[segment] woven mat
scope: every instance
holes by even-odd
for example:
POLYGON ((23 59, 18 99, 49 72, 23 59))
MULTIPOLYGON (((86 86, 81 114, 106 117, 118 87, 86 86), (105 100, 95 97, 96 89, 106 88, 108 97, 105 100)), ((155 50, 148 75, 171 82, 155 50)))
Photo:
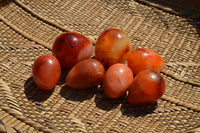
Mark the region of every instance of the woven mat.
MULTIPOLYGON (((34 0, 14 0, 12 1, 0 0, 0 101, 0 131, 33 133, 42 132, 74 132, 107 133, 148 132, 198 132, 200 123, 200 30, 199 9, 186 13, 177 6, 173 0, 164 3, 160 0, 156 2, 141 0, 68 0, 50 0, 46 1, 34 0), (39 90, 36 86, 31 75, 32 64, 37 57, 43 54, 51 54, 51 47, 56 37, 63 32, 72 31, 78 32, 86 36, 94 42, 101 32, 109 28, 118 28, 128 33, 132 41, 133 49, 145 47, 153 49, 163 57, 166 63, 165 67, 162 73, 166 81, 166 90, 163 96, 155 103, 147 106, 133 107, 123 97, 115 100, 109 99, 105 96, 102 90, 93 88, 84 90, 73 90, 64 85, 64 81, 60 80, 55 89, 49 92, 39 90)), ((66 73, 62 73, 62 80, 65 77, 66 73)), ((178 4, 184 2, 184 0, 180 0, 178 4)))

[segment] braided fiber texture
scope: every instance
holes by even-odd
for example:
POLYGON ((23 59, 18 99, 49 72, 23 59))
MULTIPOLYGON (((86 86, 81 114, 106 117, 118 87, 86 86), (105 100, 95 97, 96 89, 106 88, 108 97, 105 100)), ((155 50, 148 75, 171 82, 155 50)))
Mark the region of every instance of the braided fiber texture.
POLYGON ((0 131, 40 133, 45 132, 71 132, 98 133, 157 132, 162 133, 173 132, 200 132, 199 125, 200 127, 200 29, 199 8, 200 4, 197 0, 193 0, 194 4, 186 8, 186 3, 182 0, 178 2, 174 0, 167 2, 163 0, 67 0, 49 0, 45 1, 35 0, 0 0, 0 121, 0 131), (33 63, 38 56, 45 54, 52 54, 51 49, 56 37, 62 33, 71 31, 78 32, 88 37, 94 44, 99 35, 108 28, 119 28, 126 32, 131 38, 133 49, 146 47, 152 49, 161 55, 164 59, 166 63, 164 68, 161 73, 165 79, 166 83, 166 90, 163 96, 156 102, 150 105, 134 107, 129 104, 124 97, 116 99, 108 99, 100 88, 92 88, 84 90, 74 90, 64 85, 64 78, 67 74, 62 72, 61 79, 52 91, 43 91, 37 88, 33 80, 31 73, 33 63))

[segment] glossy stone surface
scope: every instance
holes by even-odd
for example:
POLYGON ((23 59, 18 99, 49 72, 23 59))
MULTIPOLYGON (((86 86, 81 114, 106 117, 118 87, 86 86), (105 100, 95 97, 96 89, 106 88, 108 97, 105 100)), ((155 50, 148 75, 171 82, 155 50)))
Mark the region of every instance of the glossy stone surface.
POLYGON ((163 77, 158 73, 154 71, 146 70, 137 74, 133 81, 132 86, 131 84, 128 96, 128 102, 133 105, 142 105, 149 104, 154 102, 159 98, 161 97, 165 90, 165 81, 163 77))
POLYGON ((53 54, 59 61, 62 67, 70 69, 71 68, 76 64, 81 61, 85 59, 89 59, 92 54, 94 49, 92 43, 89 41, 90 40, 81 34, 73 32, 66 32, 68 33, 64 33, 57 37, 57 38, 54 43, 52 50, 53 54))
POLYGON ((95 59, 87 59, 85 60, 80 62, 73 67, 69 72, 66 77, 65 81, 66 85, 70 86, 71 88, 78 89, 82 89, 94 87, 101 83, 103 79, 105 72, 104 66, 97 60, 95 59))
POLYGON ((103 83, 104 93, 110 98, 117 98, 119 97, 126 92, 132 83, 133 79, 133 74, 130 68, 127 66, 123 64, 119 63, 112 65, 107 71, 104 78, 103 83))
POLYGON ((61 72, 61 69, 59 61, 53 56, 49 55, 43 55, 39 57, 35 60, 35 61, 32 68, 32 72, 33 78, 35 82, 35 83, 40 89, 45 90, 51 90, 56 84, 59 80, 61 72))
POLYGON ((108 29, 101 34, 97 40, 95 47, 95 55, 98 60, 107 68, 112 65, 116 63, 122 63, 126 61, 131 50, 131 42, 127 34, 121 30, 119 29, 108 29))
POLYGON ((160 72, 164 67, 164 61, 162 57, 154 51, 150 49, 144 48, 140 48, 142 49, 137 49, 132 52, 131 53, 128 58, 128 65, 132 70, 134 74, 136 74, 144 70, 152 70, 158 72, 160 72))

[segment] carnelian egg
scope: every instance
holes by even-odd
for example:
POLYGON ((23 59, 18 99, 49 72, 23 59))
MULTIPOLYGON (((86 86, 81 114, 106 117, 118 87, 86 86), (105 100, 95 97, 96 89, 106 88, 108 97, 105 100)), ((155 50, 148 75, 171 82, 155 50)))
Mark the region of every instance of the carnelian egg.
POLYGON ((130 39, 126 33, 119 29, 108 29, 101 34, 97 40, 96 44, 95 45, 95 53, 96 59, 100 61, 105 67, 106 68, 107 68, 112 65, 116 63, 122 63, 126 61, 131 50, 131 43, 130 39))
POLYGON ((75 65, 69 72, 66 77, 65 82, 66 84, 72 88, 77 89, 84 89, 94 87, 101 83, 104 77, 105 71, 104 66, 98 60, 94 59, 87 59, 85 60, 84 60, 75 65))
POLYGON ((165 90, 165 81, 163 77, 158 73, 154 71, 146 70, 137 74, 133 81, 133 82, 130 87, 128 95, 128 102, 133 105, 142 105, 149 104, 154 102, 163 95, 163 94, 165 90))
POLYGON ((35 83, 40 89, 45 90, 51 90, 56 84, 59 80, 61 73, 61 69, 59 61, 53 56, 49 55, 41 55, 43 56, 39 56, 35 61, 33 65, 32 70, 33 80, 34 78, 35 83))
POLYGON ((69 69, 73 67, 74 65, 83 60, 90 58, 91 54, 92 55, 94 47, 93 46, 93 45, 88 38, 87 38, 81 34, 73 32, 66 32, 68 33, 64 33, 58 36, 55 41, 52 50, 53 54, 59 61, 62 67, 69 69))
POLYGON ((158 72, 159 72, 163 69, 164 65, 164 61, 162 57, 159 54, 152 50, 147 48, 140 48, 142 49, 137 49, 131 52, 128 58, 128 65, 132 70, 134 74, 136 74, 144 70, 152 70, 158 72))
POLYGON ((117 64, 112 65, 106 72, 103 82, 103 86, 104 92, 109 98, 117 98, 119 97, 127 91, 132 83, 133 79, 133 74, 130 68, 127 66, 121 63, 117 63, 117 64))

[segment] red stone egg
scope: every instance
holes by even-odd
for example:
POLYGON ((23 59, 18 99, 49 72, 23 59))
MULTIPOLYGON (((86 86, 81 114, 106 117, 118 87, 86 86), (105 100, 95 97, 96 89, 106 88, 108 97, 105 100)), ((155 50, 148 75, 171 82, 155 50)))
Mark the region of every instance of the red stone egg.
POLYGON ((137 49, 131 52, 131 53, 128 58, 128 65, 132 70, 134 74, 136 74, 144 70, 152 70, 158 72, 160 72, 164 67, 164 61, 163 59, 159 54, 152 50, 147 48, 140 48, 142 49, 137 49))
POLYGON ((119 97, 127 91, 132 83, 133 79, 133 74, 130 68, 127 66, 121 63, 116 63, 118 64, 115 64, 110 67, 109 68, 106 73, 103 81, 103 85, 104 93, 110 98, 117 98, 119 97))
POLYGON ((35 61, 32 68, 32 72, 33 78, 35 82, 35 83, 40 89, 45 90, 51 90, 56 84, 59 80, 61 72, 61 69, 59 61, 53 56, 49 55, 43 55, 39 57, 35 60, 35 61))
POLYGON ((88 59, 84 60, 75 65, 69 72, 66 77, 65 81, 66 85, 70 86, 71 88, 78 89, 84 89, 94 87, 101 83, 104 77, 105 71, 104 67, 98 60, 94 59, 88 59))
POLYGON ((159 98, 161 97, 165 90, 165 81, 163 77, 158 73, 154 71, 146 70, 137 74, 133 81, 133 83, 131 84, 128 96, 128 102, 133 105, 142 105, 149 104, 154 102, 159 98))
POLYGON ((64 33, 57 37, 57 38, 54 43, 52 50, 53 54, 59 61, 62 67, 69 69, 73 67, 74 65, 83 60, 90 58, 93 52, 93 45, 88 38, 87 38, 81 34, 73 32, 66 32, 68 33, 64 33))
POLYGON ((123 63, 126 61, 131 50, 131 43, 130 39, 126 33, 119 29, 108 29, 101 34, 97 40, 96 44, 95 45, 95 53, 96 59, 100 61, 105 67, 106 68, 107 68, 112 65, 116 63, 123 63))

